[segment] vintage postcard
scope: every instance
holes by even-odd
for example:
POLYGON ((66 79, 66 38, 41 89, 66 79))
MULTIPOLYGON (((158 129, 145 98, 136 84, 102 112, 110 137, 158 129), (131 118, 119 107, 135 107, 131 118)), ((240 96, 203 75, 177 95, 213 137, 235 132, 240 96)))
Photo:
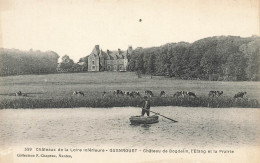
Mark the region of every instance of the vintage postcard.
POLYGON ((0 163, 77 162, 98 162, 179 163, 200 163, 245 162, 256 163, 260 162, 260 58, 260 10, 260 0, 111 0, 0 0, 0 163))

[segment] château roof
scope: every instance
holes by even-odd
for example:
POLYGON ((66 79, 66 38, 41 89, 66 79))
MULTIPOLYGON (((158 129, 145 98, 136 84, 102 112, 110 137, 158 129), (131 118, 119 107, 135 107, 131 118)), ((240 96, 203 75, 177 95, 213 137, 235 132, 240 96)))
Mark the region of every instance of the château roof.
POLYGON ((123 51, 120 49, 119 49, 116 51, 112 51, 108 50, 105 52, 101 49, 100 51, 99 46, 100 45, 96 45, 92 51, 90 55, 94 55, 95 57, 100 56, 98 57, 102 57, 106 60, 110 60, 123 59, 127 58, 127 55, 131 54, 132 50, 132 47, 130 46, 127 51, 123 51))

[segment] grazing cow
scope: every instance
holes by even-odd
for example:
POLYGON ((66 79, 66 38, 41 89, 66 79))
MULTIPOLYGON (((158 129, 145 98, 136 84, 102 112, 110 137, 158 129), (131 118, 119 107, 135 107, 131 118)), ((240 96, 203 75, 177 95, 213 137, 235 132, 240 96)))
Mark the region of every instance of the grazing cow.
POLYGON ((117 96, 120 95, 124 96, 122 95, 124 95, 123 91, 119 90, 116 90, 112 93, 117 96))
POLYGON ((148 90, 146 90, 145 93, 145 95, 147 95, 151 97, 153 97, 153 95, 152 91, 148 90))
POLYGON ((129 92, 124 92, 124 95, 128 96, 132 98, 134 98, 134 93, 132 92, 127 91, 129 92))
POLYGON ((209 97, 212 96, 212 97, 216 96, 216 91, 209 91, 208 97, 209 95, 209 97))
POLYGON ((15 93, 15 96, 22 96, 22 92, 20 91, 19 91, 15 93))
POLYGON ((79 91, 78 94, 84 96, 85 94, 83 92, 79 91))
POLYGON ((172 96, 177 97, 184 97, 184 93, 183 95, 184 91, 179 91, 177 92, 172 96))
POLYGON ((223 93, 223 91, 210 91, 208 95, 210 98, 210 96, 215 97, 215 96, 218 97, 222 95, 223 93))
POLYGON ((131 91, 131 93, 130 91, 128 95, 131 97, 134 97, 139 96, 140 98, 140 93, 137 91, 131 91))
POLYGON ((133 95, 135 96, 139 96, 140 98, 140 93, 137 91, 132 91, 133 95))
POLYGON ((160 93, 160 97, 165 96, 166 95, 165 91, 161 91, 160 93))
POLYGON ((134 98, 134 96, 133 92, 130 92, 129 95, 131 98, 134 98))
POLYGON ((84 93, 80 91, 75 91, 74 90, 73 95, 77 95, 80 96, 78 95, 84 96, 84 93))
POLYGON ((217 91, 216 94, 217 97, 221 96, 223 93, 223 91, 217 91))
POLYGON ((180 91, 183 98, 184 97, 189 94, 185 91, 180 91))
POLYGON ((247 93, 248 92, 237 92, 239 93, 235 94, 234 98, 239 98, 239 97, 243 98, 247 93))
POLYGON ((130 92, 125 92, 123 93, 127 96, 130 95, 130 92))
POLYGON ((195 93, 191 92, 186 92, 185 94, 189 96, 190 97, 196 97, 195 93))

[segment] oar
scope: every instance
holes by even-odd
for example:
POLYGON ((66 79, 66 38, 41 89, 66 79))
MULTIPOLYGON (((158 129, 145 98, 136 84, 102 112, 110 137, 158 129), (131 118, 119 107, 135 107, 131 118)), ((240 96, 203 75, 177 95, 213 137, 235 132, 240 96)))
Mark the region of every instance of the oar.
MULTIPOLYGON (((151 112, 161 116, 174 122, 179 122, 177 121, 163 115, 161 115, 161 114, 156 112, 150 111, 151 112)), ((149 111, 149 110, 142 108, 143 109, 149 111)))

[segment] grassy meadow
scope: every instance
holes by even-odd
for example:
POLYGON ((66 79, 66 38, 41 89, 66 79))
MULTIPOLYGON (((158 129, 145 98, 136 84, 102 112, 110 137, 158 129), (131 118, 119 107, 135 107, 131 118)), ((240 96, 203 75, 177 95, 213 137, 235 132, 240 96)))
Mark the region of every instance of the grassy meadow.
POLYGON ((139 78, 132 72, 100 72, 96 73, 92 72, 86 73, 74 73, 39 75, 26 75, 16 76, 0 77, 0 108, 57 108, 80 107, 105 107, 128 106, 135 106, 142 100, 141 98, 119 97, 115 97, 112 92, 117 89, 124 91, 139 91, 143 97, 145 90, 152 90, 155 96, 150 99, 153 106, 186 106, 219 107, 259 107, 258 101, 260 100, 260 82, 236 82, 189 80, 178 80, 171 78, 155 76, 151 79, 150 76, 143 76, 139 78), (178 91, 190 91, 195 93, 198 98, 175 98, 171 96, 178 91), (224 93, 221 97, 215 98, 209 98, 208 94, 210 90, 215 90, 224 91, 224 93), (235 99, 233 98, 236 93, 247 91, 247 96, 243 99, 235 99), (73 91, 82 91, 85 95, 84 97, 80 96, 73 96, 73 91), (161 90, 166 91, 166 97, 158 97, 161 90), (27 96, 15 96, 15 92, 17 92, 20 91, 27 96), (103 91, 108 92, 104 98, 103 96, 103 91))

